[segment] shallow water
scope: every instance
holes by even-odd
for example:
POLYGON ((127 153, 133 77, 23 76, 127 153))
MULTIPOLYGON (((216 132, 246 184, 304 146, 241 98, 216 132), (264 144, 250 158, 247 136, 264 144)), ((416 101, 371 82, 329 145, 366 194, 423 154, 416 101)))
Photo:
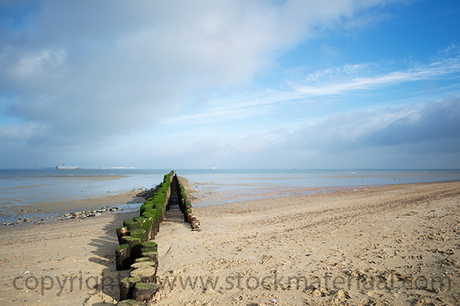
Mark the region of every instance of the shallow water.
POLYGON ((222 204, 236 201, 253 200, 262 198, 284 196, 299 194, 308 194, 329 191, 331 187, 346 188, 381 185, 460 180, 460 170, 294 170, 272 170, 258 171, 244 170, 239 172, 226 170, 212 172, 207 170, 202 173, 191 173, 182 175, 189 180, 194 188, 199 191, 199 200, 195 206, 204 206, 222 204))
MULTIPOLYGON (((117 194, 135 189, 151 188, 163 181, 163 176, 169 171, 147 171, 101 170, 46 170, 0 170, 0 221, 11 221, 19 217, 19 213, 23 208, 32 209, 39 207, 43 203, 55 202, 58 206, 60 201, 77 200, 117 194)), ((118 206, 125 203, 116 203, 118 206)), ((128 210, 128 206, 124 206, 128 210)))
MULTIPOLYGON (((186 178, 197 191, 199 200, 195 201, 195 206, 214 205, 237 201, 257 199, 266 197, 283 196, 302 193, 312 193, 320 191, 324 187, 336 186, 345 188, 358 186, 460 180, 460 170, 300 170, 296 169, 282 170, 207 170, 176 170, 177 174, 186 178)), ((64 200, 74 200, 115 194, 141 188, 151 188, 162 182, 163 178, 170 170, 81 169, 71 170, 39 169, 41 170, 0 170, 0 220, 11 220, 17 217, 22 206, 29 208, 44 202, 58 202, 64 200)))

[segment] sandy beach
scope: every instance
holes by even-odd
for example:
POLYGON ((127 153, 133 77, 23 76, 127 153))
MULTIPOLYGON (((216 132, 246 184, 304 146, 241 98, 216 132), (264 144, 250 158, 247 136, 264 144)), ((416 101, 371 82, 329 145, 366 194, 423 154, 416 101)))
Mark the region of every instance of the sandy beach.
MULTIPOLYGON (((460 305, 460 182, 444 182, 397 185, 338 190, 333 193, 300 195, 193 208, 201 223, 201 232, 191 231, 189 225, 175 220, 164 221, 155 240, 159 245, 159 266, 158 277, 162 286, 160 305, 460 305)), ((58 223, 8 227, 2 227, 0 233, 2 269, 0 295, 0 304, 34 305, 100 305, 104 303, 116 303, 119 294, 117 282, 129 272, 115 272, 114 249, 118 245, 114 229, 131 217, 135 214, 110 214, 83 220, 71 220, 58 223)))

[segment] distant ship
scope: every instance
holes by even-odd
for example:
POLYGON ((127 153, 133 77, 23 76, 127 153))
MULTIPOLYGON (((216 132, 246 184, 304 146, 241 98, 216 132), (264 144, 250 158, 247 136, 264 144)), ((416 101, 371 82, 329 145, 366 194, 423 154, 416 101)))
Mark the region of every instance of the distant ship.
POLYGON ((57 168, 55 169, 60 170, 75 170, 79 169, 79 166, 72 166, 60 165, 55 167, 57 168))

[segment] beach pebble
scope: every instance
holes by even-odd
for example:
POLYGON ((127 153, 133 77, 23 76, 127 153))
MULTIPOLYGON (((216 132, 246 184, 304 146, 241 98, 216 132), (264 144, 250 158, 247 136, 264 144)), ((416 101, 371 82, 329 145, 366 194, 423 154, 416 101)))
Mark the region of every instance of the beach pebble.
POLYGON ((326 288, 318 288, 320 289, 316 289, 312 292, 314 296, 320 297, 324 297, 328 295, 329 295, 329 290, 326 288))
POLYGON ((339 290, 337 294, 338 297, 340 298, 349 299, 350 297, 349 293, 347 291, 343 290, 339 290))
POLYGON ((95 210, 85 211, 86 210, 81 211, 65 213, 58 216, 59 220, 65 220, 74 219, 78 218, 83 219, 90 217, 100 216, 105 213, 110 212, 115 212, 121 210, 119 211, 123 210, 116 207, 112 207, 106 206, 95 210))

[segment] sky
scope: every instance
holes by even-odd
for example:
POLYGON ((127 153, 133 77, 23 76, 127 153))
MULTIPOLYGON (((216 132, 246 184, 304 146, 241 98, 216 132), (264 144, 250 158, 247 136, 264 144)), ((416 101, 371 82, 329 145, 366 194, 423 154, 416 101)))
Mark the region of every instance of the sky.
POLYGON ((132 167, 162 169, 248 168, 253 169, 421 169, 460 168, 460 17, 460 2, 456 0, 268 0, 126 1, 108 0, 92 1, 0 0, 0 168, 21 167, 52 167, 62 164, 84 167, 132 167))

